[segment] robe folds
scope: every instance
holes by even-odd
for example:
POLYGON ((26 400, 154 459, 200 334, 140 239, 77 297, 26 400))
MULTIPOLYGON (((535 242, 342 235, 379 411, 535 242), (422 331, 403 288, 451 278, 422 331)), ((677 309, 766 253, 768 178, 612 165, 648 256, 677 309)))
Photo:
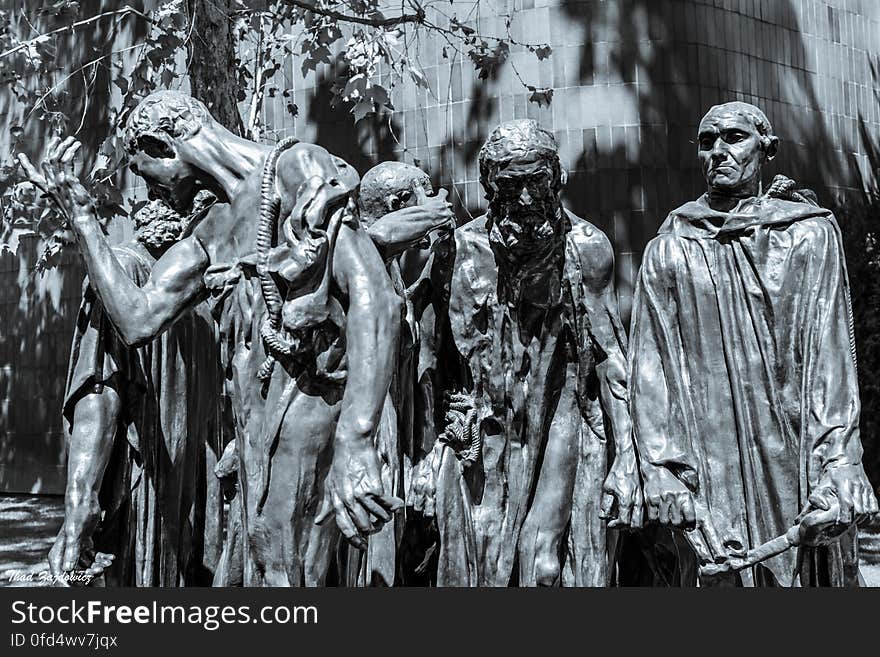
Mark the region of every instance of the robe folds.
MULTIPOLYGON (((118 336, 95 293, 86 281, 73 340, 63 414, 72 425, 77 401, 87 394, 101 392, 106 385, 115 387, 122 405, 116 437, 99 495, 103 516, 95 535, 95 548, 116 555, 106 579, 115 585, 175 587, 200 582, 206 528, 217 530, 220 520, 205 515, 222 515, 221 498, 210 493, 212 481, 206 479, 206 448, 218 454, 221 450, 221 373, 218 366, 213 325, 202 305, 181 317, 170 329, 144 347, 129 348, 118 336)), ((156 260, 135 240, 113 249, 117 258, 135 284, 144 285, 156 260)), ((209 545, 220 537, 208 537, 209 545)))
POLYGON ((478 462, 466 468, 448 445, 442 449, 437 475, 436 514, 440 548, 437 582, 439 586, 507 586, 517 579, 516 562, 540 549, 540 529, 557 521, 569 527, 559 551, 560 583, 565 586, 605 586, 609 580, 608 538, 604 521, 598 516, 604 478, 607 472, 610 435, 601 406, 589 315, 583 295, 579 253, 585 241, 605 239, 593 225, 567 212, 566 236, 558 266, 527 263, 538 273, 518 279, 501 270, 491 247, 489 222, 485 215, 455 230, 449 288, 449 340, 459 356, 460 371, 452 389, 469 389, 490 419, 483 423, 481 453, 478 462), (525 288, 531 281, 540 292, 531 292, 535 304, 543 304, 538 325, 527 325, 525 306, 513 302, 506 286, 512 279, 525 288), (561 466, 548 467, 550 450, 566 455, 561 466))
MULTIPOLYGON (((629 368, 634 429, 644 467, 666 468, 693 492, 697 504, 704 503, 725 547, 750 549, 785 532, 808 505, 808 498, 827 467, 860 463, 859 400, 848 281, 840 230, 831 212, 813 205, 765 197, 746 199, 729 213, 713 211, 704 197, 672 212, 647 247, 637 282, 633 312, 629 368)), ((853 532, 826 548, 791 550, 742 575, 744 582, 791 584, 800 564, 802 583, 850 584, 857 576, 853 532)))

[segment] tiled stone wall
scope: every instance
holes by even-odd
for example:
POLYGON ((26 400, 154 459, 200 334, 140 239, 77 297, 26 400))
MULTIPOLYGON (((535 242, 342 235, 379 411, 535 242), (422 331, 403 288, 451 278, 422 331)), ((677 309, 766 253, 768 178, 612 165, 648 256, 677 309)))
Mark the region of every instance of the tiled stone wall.
MULTIPOLYGON (((569 208, 605 229, 616 249, 619 296, 624 317, 628 318, 633 279, 643 248, 670 209, 702 193, 693 139, 700 117, 711 104, 737 98, 758 104, 766 111, 782 141, 780 154, 767 173, 782 172, 816 188, 826 205, 876 179, 866 154, 880 142, 880 1, 861 0, 483 0, 475 17, 482 33, 504 34, 503 13, 513 13, 512 35, 517 41, 552 44, 554 54, 543 62, 517 46, 494 80, 477 80, 471 62, 451 52, 445 60, 439 40, 421 40, 417 54, 430 88, 426 91, 406 82, 394 93, 395 112, 389 123, 353 125, 345 109, 330 107, 327 70, 303 78, 295 61, 284 71, 285 85, 294 88, 293 98, 267 98, 263 116, 271 139, 290 134, 322 144, 363 171, 379 160, 396 159, 417 162, 453 193, 461 221, 481 211, 484 204, 477 173, 476 154, 491 127, 503 120, 531 116, 555 132, 570 179, 566 193, 569 208), (521 80, 534 86, 555 88, 550 108, 530 104, 521 80), (290 99, 300 107, 295 119, 284 108, 290 99)), ((63 458, 60 410, 69 346, 82 272, 75 260, 40 282, 21 282, 19 261, 4 254, 0 266, 0 490, 52 492, 60 490, 63 458)), ((454 1, 443 10, 463 16, 474 3, 454 1)))
MULTIPOLYGON (((430 87, 427 92, 408 82, 395 91, 391 128, 361 125, 355 130, 344 110, 329 108, 320 75, 294 76, 299 118, 276 121, 283 109, 267 107, 269 122, 284 131, 321 143, 364 170, 377 160, 393 158, 420 162, 440 184, 452 188, 462 220, 484 207, 476 166, 476 153, 491 127, 503 120, 530 116, 555 132, 570 180, 566 194, 570 209, 599 225, 611 238, 617 253, 619 291, 624 314, 628 315, 633 278, 642 250, 670 209, 703 193, 693 140, 700 117, 710 105, 732 99, 752 102, 764 108, 782 141, 780 154, 767 173, 782 172, 818 189, 824 203, 832 204, 831 195, 856 191, 864 180, 874 180, 866 154, 867 145, 880 143, 880 3, 867 0, 501 0, 481 3, 480 30, 487 34, 504 34, 503 18, 490 14, 513 12, 512 36, 519 41, 552 44, 554 54, 543 62, 517 46, 495 81, 476 80, 472 64, 461 56, 444 60, 438 43, 422 43, 418 57, 430 87), (551 107, 533 105, 519 78, 534 86, 555 88, 551 107)), ((463 15, 472 2, 456 2, 444 11, 463 15)))

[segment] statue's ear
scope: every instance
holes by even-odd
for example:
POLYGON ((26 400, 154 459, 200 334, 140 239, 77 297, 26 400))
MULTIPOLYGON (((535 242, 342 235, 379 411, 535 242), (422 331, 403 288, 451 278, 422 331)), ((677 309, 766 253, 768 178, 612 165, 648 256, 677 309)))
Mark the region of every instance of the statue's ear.
POLYGON ((389 211, 395 211, 401 208, 401 201, 397 194, 389 194, 386 198, 386 204, 389 211))
POLYGON ((566 184, 568 179, 568 175, 567 171, 563 168, 561 168, 560 173, 560 187, 565 187, 566 184))
POLYGON ((765 150, 765 160, 768 161, 774 159, 778 151, 779 138, 775 136, 772 136, 768 138, 768 144, 765 150))

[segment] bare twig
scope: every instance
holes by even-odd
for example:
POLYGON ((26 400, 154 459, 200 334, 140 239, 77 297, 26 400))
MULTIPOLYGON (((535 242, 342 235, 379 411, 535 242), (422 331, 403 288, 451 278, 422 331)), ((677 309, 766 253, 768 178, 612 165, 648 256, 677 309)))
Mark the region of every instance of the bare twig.
POLYGON ((35 102, 25 119, 26 120, 42 105, 46 98, 57 90, 63 84, 86 68, 114 55, 122 53, 142 46, 142 44, 134 44, 134 45, 107 53, 101 56, 91 60, 83 64, 49 89, 35 102))
POLYGON ((283 0, 285 3, 304 10, 339 21, 359 24, 379 28, 386 28, 407 23, 423 24, 425 20, 424 8, 418 7, 416 13, 410 14, 405 13, 398 16, 384 18, 359 16, 347 14, 319 6, 315 0, 283 0))
POLYGON ((0 54, 0 59, 15 53, 43 40, 49 36, 67 31, 72 31, 79 27, 102 19, 113 15, 134 14, 152 22, 149 16, 129 6, 127 6, 121 9, 105 12, 89 18, 56 29, 29 40, 21 42, 12 48, 0 54))

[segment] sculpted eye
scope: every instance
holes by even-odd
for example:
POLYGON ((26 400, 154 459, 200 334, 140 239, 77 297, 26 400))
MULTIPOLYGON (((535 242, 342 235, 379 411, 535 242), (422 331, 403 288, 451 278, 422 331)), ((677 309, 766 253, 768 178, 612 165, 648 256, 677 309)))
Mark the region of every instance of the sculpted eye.
POLYGON ((726 142, 731 144, 740 142, 747 138, 747 136, 745 133, 737 131, 733 131, 725 134, 724 138, 726 142))
POLYGON ((713 147, 714 139, 710 137, 702 137, 699 141, 699 145, 701 150, 709 150, 713 147))

